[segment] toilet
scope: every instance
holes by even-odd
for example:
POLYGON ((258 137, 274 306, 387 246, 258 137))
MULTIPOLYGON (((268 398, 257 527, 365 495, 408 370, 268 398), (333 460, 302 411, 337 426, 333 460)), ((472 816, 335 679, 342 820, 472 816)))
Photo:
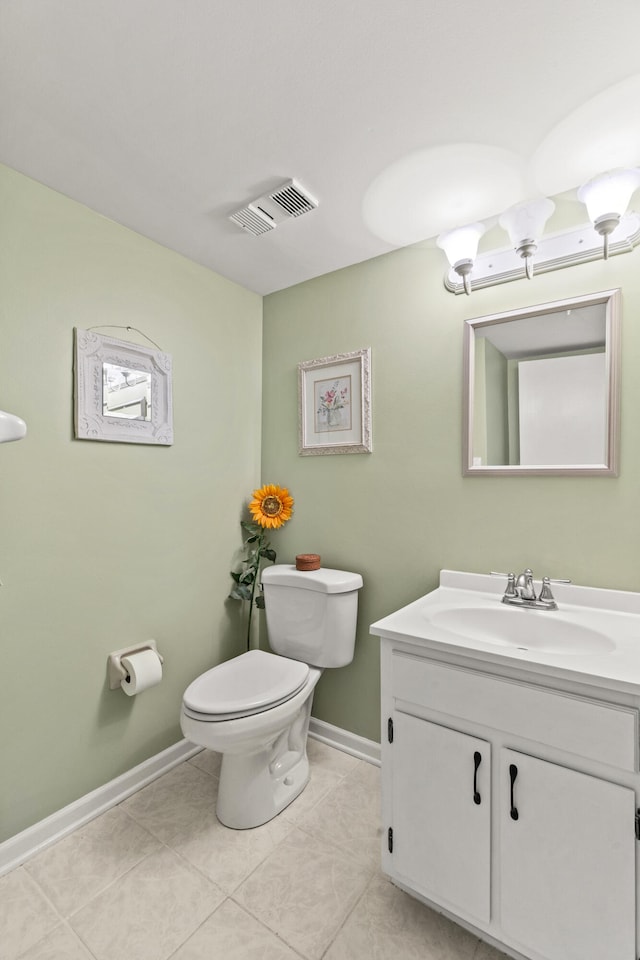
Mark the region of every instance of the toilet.
POLYGON ((183 734, 189 741, 222 754, 216 814, 221 823, 235 829, 253 828, 272 819, 300 794, 310 779, 306 743, 314 690, 324 668, 338 668, 352 662, 355 644, 358 592, 362 585, 361 575, 333 569, 299 570, 293 565, 278 564, 265 568, 262 573, 266 619, 271 652, 252 650, 212 668, 194 680, 184 693, 180 720, 183 734))

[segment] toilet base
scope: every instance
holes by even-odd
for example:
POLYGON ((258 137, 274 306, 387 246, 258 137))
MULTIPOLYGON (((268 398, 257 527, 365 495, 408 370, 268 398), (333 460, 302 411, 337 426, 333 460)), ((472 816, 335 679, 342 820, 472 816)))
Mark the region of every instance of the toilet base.
POLYGON ((220 823, 234 829, 248 829, 262 825, 275 817, 301 793, 309 781, 309 766, 306 750, 307 736, 315 687, 322 671, 310 666, 308 680, 302 689, 289 700, 263 712, 218 722, 195 719, 182 709, 180 721, 183 733, 188 740, 222 754, 216 811, 220 823))
POLYGON ((290 768, 276 776, 270 770, 270 751, 263 751, 248 756, 244 755, 224 754, 221 765, 216 814, 222 824, 233 829, 250 829, 270 821, 299 796, 309 781, 309 765, 305 751, 290 768))
POLYGON ((315 685, 320 672, 312 678, 312 690, 305 694, 306 699, 284 731, 280 732, 265 748, 248 752, 223 752, 219 782, 216 815, 222 824, 233 829, 250 829, 261 825, 272 819, 299 796, 309 781, 310 777, 306 746, 315 685))

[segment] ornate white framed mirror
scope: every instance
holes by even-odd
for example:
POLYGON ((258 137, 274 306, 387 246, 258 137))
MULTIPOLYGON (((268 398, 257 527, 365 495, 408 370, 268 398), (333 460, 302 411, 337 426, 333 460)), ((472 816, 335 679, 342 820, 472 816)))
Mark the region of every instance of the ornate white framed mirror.
POLYGON ((173 443, 172 406, 172 362, 171 355, 136 344, 75 328, 74 381, 75 438, 107 441, 169 445, 173 443))
POLYGON ((620 289, 616 289, 465 321, 464 341, 463 442, 463 475, 471 476, 558 475, 618 476, 619 450, 620 330, 620 289))

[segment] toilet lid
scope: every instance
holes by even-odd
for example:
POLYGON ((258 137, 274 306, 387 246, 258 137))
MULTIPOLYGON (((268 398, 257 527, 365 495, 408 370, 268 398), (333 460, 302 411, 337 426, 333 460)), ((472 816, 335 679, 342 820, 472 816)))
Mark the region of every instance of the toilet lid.
POLYGON ((309 674, 309 666, 305 663, 257 650, 252 650, 207 671, 191 683, 185 692, 183 700, 185 708, 195 714, 214 716, 229 715, 239 716, 252 714, 276 705, 290 698, 304 686, 309 674))

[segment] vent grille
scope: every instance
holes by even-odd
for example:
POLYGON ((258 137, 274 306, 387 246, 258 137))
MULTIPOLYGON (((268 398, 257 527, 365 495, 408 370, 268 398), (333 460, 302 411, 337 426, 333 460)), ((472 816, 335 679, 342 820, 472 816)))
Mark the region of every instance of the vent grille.
POLYGON ((253 210, 249 205, 236 211, 228 218, 245 230, 255 236, 258 236, 275 228, 275 224, 272 223, 258 212, 253 210))
POLYGON ((273 191, 255 199, 229 216, 230 220, 254 236, 258 236, 272 230, 281 223, 292 218, 296 218, 315 209, 318 205, 317 201, 303 190, 301 186, 294 180, 290 180, 281 185, 273 191))
POLYGON ((297 217, 304 213, 311 211, 317 206, 317 202, 303 191, 293 180, 284 185, 270 195, 273 201, 278 204, 293 217, 297 217))

